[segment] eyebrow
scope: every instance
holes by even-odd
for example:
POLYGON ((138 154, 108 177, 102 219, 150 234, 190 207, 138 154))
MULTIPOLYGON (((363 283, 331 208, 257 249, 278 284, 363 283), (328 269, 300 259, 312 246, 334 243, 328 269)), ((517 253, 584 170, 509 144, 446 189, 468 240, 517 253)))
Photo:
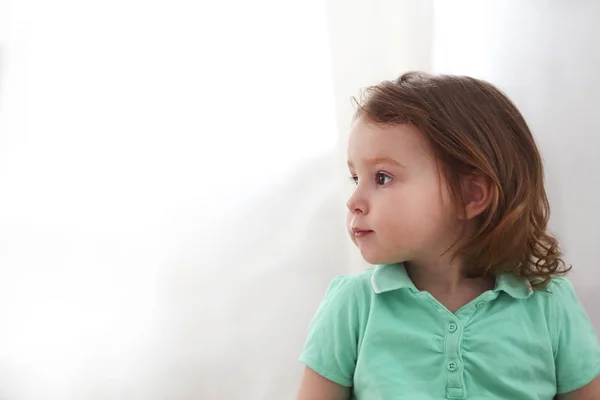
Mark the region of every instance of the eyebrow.
MULTIPOLYGON (((390 164, 395 165, 399 167, 406 168, 405 165, 404 165, 397 161, 391 158, 387 157, 378 157, 374 158, 364 160, 368 164, 373 164, 371 165, 380 164, 390 164)), ((347 163, 349 167, 353 167, 352 161, 348 160, 347 163)))

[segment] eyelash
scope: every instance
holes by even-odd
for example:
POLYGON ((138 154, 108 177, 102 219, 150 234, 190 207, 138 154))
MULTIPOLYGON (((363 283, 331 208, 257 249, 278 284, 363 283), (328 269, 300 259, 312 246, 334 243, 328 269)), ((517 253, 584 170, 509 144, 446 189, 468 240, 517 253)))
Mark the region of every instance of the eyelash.
MULTIPOLYGON (((393 179, 392 176, 384 172, 380 171, 381 172, 377 172, 375 175, 376 184, 382 186, 390 182, 384 183, 379 183, 378 178, 382 176, 386 177, 390 179, 390 181, 393 179)), ((354 175, 350 177, 351 181, 356 185, 358 184, 358 176, 354 175)))

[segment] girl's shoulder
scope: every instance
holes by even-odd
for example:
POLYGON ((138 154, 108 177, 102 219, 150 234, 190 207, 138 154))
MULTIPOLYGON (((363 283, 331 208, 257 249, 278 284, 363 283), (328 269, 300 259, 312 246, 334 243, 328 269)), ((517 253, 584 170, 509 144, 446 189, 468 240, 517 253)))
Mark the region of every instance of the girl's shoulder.
POLYGON ((545 287, 534 288, 527 304, 538 310, 542 308, 550 323, 555 325, 560 323, 560 320, 569 314, 580 314, 585 313, 584 309, 579 299, 573 284, 567 277, 561 276, 553 276, 545 287))
POLYGON ((369 299, 373 293, 372 282, 374 268, 372 267, 365 270, 355 273, 340 275, 333 278, 329 284, 325 294, 326 299, 337 301, 342 301, 350 303, 357 302, 363 302, 369 299))
POLYGON ((564 276, 553 276, 545 287, 536 288, 532 293, 532 298, 539 301, 548 302, 555 306, 565 305, 566 306, 572 305, 571 303, 575 302, 578 303, 578 301, 575 289, 570 279, 564 276))
POLYGON ((535 290, 535 294, 530 297, 539 299, 546 307, 555 360, 555 364, 558 387, 558 393, 563 393, 578 389, 600 374, 600 346, 592 322, 579 298, 573 285, 568 278, 562 276, 552 277, 546 288, 535 290))

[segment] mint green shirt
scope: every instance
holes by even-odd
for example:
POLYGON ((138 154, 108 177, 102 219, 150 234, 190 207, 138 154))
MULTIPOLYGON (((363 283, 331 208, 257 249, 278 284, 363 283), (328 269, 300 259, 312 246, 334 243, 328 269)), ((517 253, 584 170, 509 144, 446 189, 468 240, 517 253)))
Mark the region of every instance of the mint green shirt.
POLYGON ((332 281, 310 326, 307 340, 300 360, 320 375, 343 386, 352 387, 352 398, 360 400, 427 399, 537 399, 550 400, 557 394, 569 392, 584 386, 600 374, 600 346, 589 319, 574 292, 572 284, 566 278, 554 277, 547 288, 533 291, 526 280, 520 280, 512 274, 497 276, 495 288, 484 293, 452 314, 427 292, 417 290, 402 264, 378 266, 354 275, 339 276, 332 281))

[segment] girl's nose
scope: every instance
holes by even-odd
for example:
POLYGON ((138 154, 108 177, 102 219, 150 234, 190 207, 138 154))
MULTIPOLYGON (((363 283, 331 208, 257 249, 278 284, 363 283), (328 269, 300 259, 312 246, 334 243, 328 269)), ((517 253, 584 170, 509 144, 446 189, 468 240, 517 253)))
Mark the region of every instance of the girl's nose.
POLYGON ((349 199, 347 203, 347 206, 350 212, 355 215, 360 214, 365 214, 367 210, 366 204, 364 200, 357 194, 356 190, 349 199))

